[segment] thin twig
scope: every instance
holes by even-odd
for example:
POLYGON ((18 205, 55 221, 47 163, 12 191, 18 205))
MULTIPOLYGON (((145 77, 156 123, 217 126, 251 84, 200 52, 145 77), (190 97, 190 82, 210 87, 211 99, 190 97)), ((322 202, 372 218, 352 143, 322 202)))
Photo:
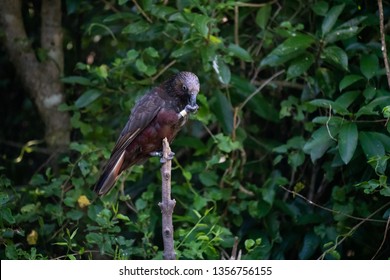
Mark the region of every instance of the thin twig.
POLYGON ((159 204, 162 214, 162 232, 164 248, 163 256, 165 260, 176 260, 176 254, 174 250, 173 227, 172 216, 176 201, 171 199, 171 161, 172 155, 167 138, 163 138, 163 154, 162 158, 163 164, 161 169, 162 183, 162 200, 159 204))
POLYGON ((388 83, 389 89, 390 87, 390 68, 387 55, 387 49, 385 40, 384 21, 383 7, 382 0, 378 0, 378 4, 380 21, 380 30, 382 49, 383 56, 386 72, 388 83))
POLYGON ((267 3, 253 3, 239 2, 235 2, 234 4, 235 6, 244 7, 258 8, 275 3, 278 0, 275 0, 271 1, 267 3))
MULTIPOLYGON (((128 208, 135 213, 139 213, 138 212, 136 208, 132 202, 130 196, 130 203, 128 200, 124 200, 125 203, 128 208)), ((120 188, 121 195, 124 197, 126 197, 125 190, 124 192, 125 184, 125 176, 123 176, 121 181, 120 188)))
POLYGON ((154 76, 152 78, 152 82, 153 82, 159 77, 167 70, 173 65, 176 63, 176 60, 174 60, 172 61, 168 64, 154 76))
MULTIPOLYGON (((332 213, 341 215, 355 220, 365 221, 382 223, 386 223, 386 220, 373 219, 358 217, 343 213, 344 212, 334 210, 323 206, 318 204, 298 193, 294 191, 288 189, 283 186, 280 186, 281 188, 295 196, 297 196, 312 205, 319 208, 332 213)), ((368 216, 371 217, 372 215, 368 216)), ((390 202, 388 203, 389 205, 390 203, 390 202)))
POLYGON ((384 234, 383 239, 378 249, 372 258, 372 260, 374 260, 380 251, 382 249, 385 242, 387 238, 387 234, 389 229, 390 223, 390 216, 389 216, 387 221, 384 234))
POLYGON ((142 14, 149 23, 153 23, 153 21, 151 19, 145 12, 141 7, 136 0, 132 0, 132 1, 141 14, 142 14))
POLYGON ((390 205, 390 202, 387 203, 375 211, 356 225, 339 241, 337 240, 338 238, 337 236, 336 240, 335 245, 325 251, 318 259, 324 259, 327 253, 333 250, 334 250, 342 243, 355 231, 363 224, 368 221, 372 221, 374 220, 370 219, 372 217, 382 210, 390 205))
POLYGON ((284 73, 285 71, 286 70, 282 70, 276 73, 268 79, 264 81, 264 83, 257 88, 253 93, 251 93, 239 107, 240 110, 242 110, 242 109, 250 100, 251 99, 258 93, 266 86, 277 77, 284 73))

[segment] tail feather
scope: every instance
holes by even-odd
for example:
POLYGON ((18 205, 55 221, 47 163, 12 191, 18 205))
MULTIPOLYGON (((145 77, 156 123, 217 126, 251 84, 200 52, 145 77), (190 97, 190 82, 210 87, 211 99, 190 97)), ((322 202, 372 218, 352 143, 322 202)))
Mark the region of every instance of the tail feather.
POLYGON ((123 152, 119 155, 111 157, 108 163, 98 181, 95 186, 94 191, 100 196, 105 194, 109 192, 114 185, 122 170, 121 166, 122 167, 124 159, 125 151, 121 151, 123 152))

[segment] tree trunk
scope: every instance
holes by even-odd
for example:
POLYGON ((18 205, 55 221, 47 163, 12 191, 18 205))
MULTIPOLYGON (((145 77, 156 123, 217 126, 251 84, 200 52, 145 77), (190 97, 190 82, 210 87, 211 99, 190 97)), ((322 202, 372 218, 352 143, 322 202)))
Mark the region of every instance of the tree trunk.
POLYGON ((65 99, 63 87, 60 78, 63 73, 64 64, 63 49, 63 37, 61 25, 61 0, 43 0, 41 12, 41 47, 46 53, 47 58, 42 61, 38 60, 25 31, 21 9, 21 0, 3 0, 0 6, 0 22, 5 34, 5 44, 10 60, 13 64, 22 83, 31 96, 45 125, 45 140, 49 148, 54 150, 66 148, 70 140, 70 118, 68 112, 59 112, 58 107, 65 99))

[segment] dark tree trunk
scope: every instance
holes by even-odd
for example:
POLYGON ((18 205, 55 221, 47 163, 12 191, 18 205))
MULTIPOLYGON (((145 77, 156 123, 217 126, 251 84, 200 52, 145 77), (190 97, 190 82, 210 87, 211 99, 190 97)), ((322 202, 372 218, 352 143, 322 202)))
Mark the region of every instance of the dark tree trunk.
POLYGON ((49 148, 54 150, 66 148, 70 140, 70 118, 68 112, 59 112, 58 107, 65 99, 63 87, 60 78, 63 73, 64 64, 63 49, 63 37, 61 25, 61 0, 43 0, 41 12, 41 47, 47 55, 45 61, 39 61, 37 58, 25 31, 21 9, 21 0, 3 0, 0 6, 0 22, 5 34, 5 41, 6 49, 20 79, 23 85, 30 94, 45 125, 45 140, 49 148))

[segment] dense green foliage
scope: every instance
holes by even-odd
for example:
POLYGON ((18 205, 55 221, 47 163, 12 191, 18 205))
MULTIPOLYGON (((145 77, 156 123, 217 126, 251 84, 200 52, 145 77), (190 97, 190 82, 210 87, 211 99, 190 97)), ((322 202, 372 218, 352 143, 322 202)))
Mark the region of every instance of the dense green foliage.
MULTIPOLYGON (((388 241, 381 245, 390 213, 389 155, 390 151, 390 97, 381 49, 376 1, 299 1, 274 1, 269 4, 222 1, 138 1, 143 13, 129 1, 86 1, 66 0, 64 4, 66 75, 62 80, 66 84, 68 101, 60 107, 72 114, 73 137, 69 152, 59 157, 56 168, 45 166, 45 158, 31 146, 25 146, 22 151, 3 146, 0 183, 1 258, 56 258, 161 259, 162 253, 160 199, 160 165, 157 158, 122 175, 115 189, 104 198, 96 198, 92 188, 136 99, 156 84, 178 71, 192 71, 200 77, 201 91, 198 101, 200 109, 171 146, 176 155, 173 164, 172 196, 177 201, 174 216, 176 250, 179 259, 218 259, 230 253, 237 235, 243 259, 349 259, 390 258, 390 245, 388 241)), ((15 110, 2 123, 2 138, 23 143, 41 137, 41 126, 34 118, 30 101, 20 97, 22 105, 14 101, 15 110), (16 136, 12 128, 24 118, 29 126, 16 136)), ((2 77, 2 88, 16 88, 17 84, 2 77)))

